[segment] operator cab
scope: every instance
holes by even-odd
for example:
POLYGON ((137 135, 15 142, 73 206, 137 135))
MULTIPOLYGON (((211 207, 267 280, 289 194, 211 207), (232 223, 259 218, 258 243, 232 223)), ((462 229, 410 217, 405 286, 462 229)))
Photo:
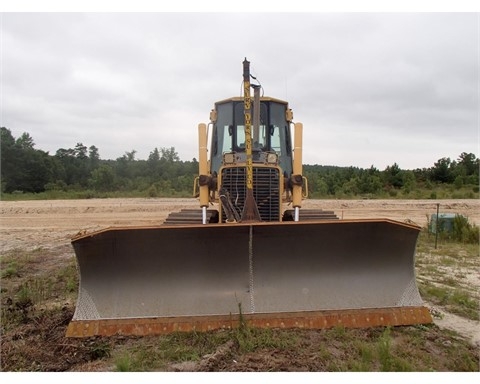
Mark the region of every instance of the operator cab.
MULTIPOLYGON (((252 120, 252 163, 279 165, 283 174, 290 175, 292 171, 292 148, 290 128, 290 121, 286 118, 291 115, 287 102, 281 100, 265 97, 261 97, 260 102, 259 124, 258 129, 252 120)), ((215 103, 215 111, 213 120, 213 129, 211 137, 211 174, 217 173, 222 165, 246 163, 245 144, 244 107, 243 98, 236 97, 215 103)), ((254 106, 252 102, 251 115, 255 116, 254 106)))

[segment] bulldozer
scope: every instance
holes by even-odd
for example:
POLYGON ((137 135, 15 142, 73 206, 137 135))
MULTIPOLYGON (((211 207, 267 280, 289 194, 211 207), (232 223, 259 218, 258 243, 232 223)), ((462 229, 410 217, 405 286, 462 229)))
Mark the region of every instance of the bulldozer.
POLYGON ((409 223, 383 219, 341 220, 334 212, 317 209, 302 209, 302 203, 308 196, 308 181, 302 170, 302 146, 303 124, 293 121, 293 113, 286 101, 261 95, 262 88, 251 74, 249 60, 243 60, 243 95, 216 102, 210 114, 210 124, 198 124, 199 152, 199 172, 194 181, 194 196, 199 200, 199 208, 170 213, 164 222, 154 226, 113 227, 76 236, 72 240, 80 275, 78 297, 74 315, 67 329, 67 337, 164 334, 181 331, 204 331, 235 328, 245 323, 253 327, 290 328, 368 327, 424 324, 433 322, 429 310, 424 305, 416 284, 414 267, 415 249, 420 227, 409 223))

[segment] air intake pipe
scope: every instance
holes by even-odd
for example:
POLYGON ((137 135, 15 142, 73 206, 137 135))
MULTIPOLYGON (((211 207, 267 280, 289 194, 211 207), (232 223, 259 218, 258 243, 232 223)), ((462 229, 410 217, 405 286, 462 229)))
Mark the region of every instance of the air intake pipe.
POLYGON ((206 225, 206 210, 209 204, 209 183, 210 177, 208 176, 209 170, 208 171, 207 148, 207 131, 206 124, 201 123, 198 125, 199 143, 199 198, 200 206, 202 209, 202 223, 206 225))
POLYGON ((303 161, 302 157, 303 123, 295 123, 294 136, 294 149, 293 168, 292 183, 293 206, 295 211, 295 215, 294 220, 299 222, 299 208, 301 207, 302 199, 303 178, 302 173, 303 169, 302 162, 303 161))

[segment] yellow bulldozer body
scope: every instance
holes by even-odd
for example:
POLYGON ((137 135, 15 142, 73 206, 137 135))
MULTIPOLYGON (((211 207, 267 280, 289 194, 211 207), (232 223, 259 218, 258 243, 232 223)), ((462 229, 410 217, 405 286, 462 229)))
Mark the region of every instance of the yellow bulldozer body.
POLYGON ((83 337, 98 335, 142 335, 236 327, 244 321, 255 327, 281 327, 322 328, 335 326, 360 327, 430 323, 432 319, 420 296, 416 283, 414 264, 416 243, 421 228, 409 224, 385 219, 363 220, 340 220, 333 212, 318 210, 300 210, 302 201, 308 195, 308 184, 302 169, 302 123, 292 123, 293 114, 286 101, 259 96, 259 86, 254 86, 253 103, 250 94, 249 62, 244 60, 244 98, 233 97, 216 103, 208 125, 199 123, 199 174, 194 183, 194 193, 199 199, 200 209, 173 212, 162 225, 151 227, 130 227, 110 228, 76 237, 72 241, 79 267, 80 279, 76 310, 66 336, 83 337), (292 142, 291 125, 295 129, 292 142))

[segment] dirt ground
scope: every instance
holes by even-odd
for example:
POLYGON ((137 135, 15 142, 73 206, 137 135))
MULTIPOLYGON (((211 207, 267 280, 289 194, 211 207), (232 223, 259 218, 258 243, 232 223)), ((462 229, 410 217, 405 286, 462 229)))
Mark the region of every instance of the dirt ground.
MULTIPOLYGON (((63 244, 69 244, 71 237, 81 231, 92 231, 113 226, 146 225, 156 225, 162 223, 170 212, 186 208, 198 208, 198 202, 194 199, 163 199, 99 199, 77 200, 19 201, 0 201, 0 253, 17 248, 56 247, 63 244)), ((456 213, 466 215, 472 223, 480 225, 480 200, 310 200, 306 200, 303 208, 320 208, 326 210, 333 210, 341 219, 374 218, 386 218, 401 221, 411 221, 423 227, 427 224, 427 218, 436 211, 439 202, 441 213, 456 213)))
MULTIPOLYGON (((71 238, 80 232, 88 232, 114 226, 147 225, 160 225, 170 212, 186 208, 198 208, 196 199, 161 199, 110 199, 31 201, 0 201, 0 255, 15 249, 59 249, 63 251, 54 253, 64 261, 73 260, 74 254, 70 242, 71 238)), ((472 224, 480 225, 480 200, 306 200, 303 208, 318 208, 334 211, 340 219, 375 218, 384 218, 412 222, 424 227, 431 214, 436 213, 438 203, 441 213, 455 213, 467 216, 472 224)), ((435 319, 435 323, 440 327, 454 330, 471 339, 474 345, 480 345, 479 324, 445 312, 441 319, 435 319)), ((480 289, 480 275, 478 271, 471 281, 480 289)), ((62 261, 57 259, 45 261, 45 267, 62 261)), ((65 321, 72 315, 68 313, 65 321)))

